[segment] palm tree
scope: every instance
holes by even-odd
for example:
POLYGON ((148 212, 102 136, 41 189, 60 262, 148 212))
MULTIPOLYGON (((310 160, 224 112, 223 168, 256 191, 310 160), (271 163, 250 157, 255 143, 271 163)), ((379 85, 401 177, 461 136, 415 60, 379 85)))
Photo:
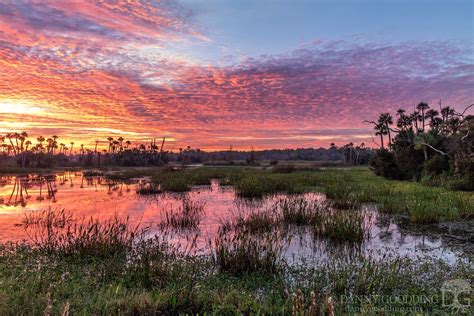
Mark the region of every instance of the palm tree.
POLYGON ((108 152, 110 153, 111 151, 113 138, 112 137, 108 137, 107 139, 109 142, 108 152))
POLYGON ((119 137, 118 139, 120 151, 123 151, 123 143, 124 139, 123 137, 119 137))
POLYGON ((430 109, 426 112, 425 117, 425 118, 430 119, 430 127, 433 128, 437 125, 436 120, 438 118, 439 112, 433 109, 430 109))
POLYGON ((453 109, 448 106, 447 107, 443 107, 441 110, 441 115, 444 123, 445 122, 449 119, 449 118, 455 114, 455 113, 454 109, 453 109))
POLYGON ((429 109, 429 105, 428 104, 424 102, 420 102, 417 106, 417 110, 421 111, 422 128, 424 132, 425 130, 425 110, 429 109))
POLYGON ((24 148, 23 149, 24 143, 28 137, 28 133, 26 131, 22 131, 24 132, 20 133, 21 147, 22 151, 24 148))
POLYGON ((97 153, 97 148, 99 141, 100 140, 95 140, 95 147, 94 152, 97 153))
POLYGON ((391 147, 391 142, 390 125, 393 124, 393 120, 392 116, 388 113, 382 113, 379 118, 377 122, 383 126, 384 126, 385 132, 388 136, 389 143, 389 147, 391 147))
POLYGON ((11 149, 13 150, 13 153, 16 157, 17 151, 15 145, 13 143, 13 139, 15 139, 17 133, 7 133, 6 136, 8 139, 11 145, 11 149))
POLYGON ((116 140, 112 142, 112 151, 114 154, 117 148, 118 148, 120 143, 120 142, 116 140))
POLYGON ((380 136, 381 144, 381 148, 384 149, 384 142, 383 135, 386 135, 386 130, 384 125, 378 124, 374 126, 375 134, 376 135, 380 136))
POLYGON ((405 114, 406 111, 404 109, 400 109, 398 110, 396 115, 399 117, 397 121, 397 127, 399 128, 403 131, 407 129, 408 125, 411 124, 411 123, 408 116, 406 115, 405 114))
POLYGON ((36 138, 38 139, 37 140, 39 144, 38 143, 38 147, 41 151, 42 153, 43 149, 43 143, 45 140, 46 139, 42 136, 40 136, 36 138))
POLYGON ((443 134, 447 134, 449 130, 449 125, 448 123, 451 118, 451 117, 455 115, 455 110, 448 106, 446 107, 444 107, 440 110, 442 122, 442 129, 441 129, 443 134))
POLYGON ((411 122, 412 123, 414 128, 417 133, 419 129, 418 122, 419 121, 420 121, 421 116, 419 112, 418 111, 414 111, 409 117, 411 122))
POLYGON ((70 151, 70 155, 72 155, 73 145, 74 147, 74 142, 70 142, 71 146, 70 151))
POLYGON ((52 146, 52 153, 54 156, 55 150, 57 147, 58 149, 57 143, 58 145, 57 140, 59 137, 55 135, 52 136, 53 141, 52 146))

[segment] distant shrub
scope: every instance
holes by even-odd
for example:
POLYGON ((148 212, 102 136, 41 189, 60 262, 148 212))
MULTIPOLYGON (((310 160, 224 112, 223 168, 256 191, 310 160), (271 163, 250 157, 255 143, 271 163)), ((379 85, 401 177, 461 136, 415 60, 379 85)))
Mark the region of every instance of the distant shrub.
POLYGON ((284 165, 277 165, 272 168, 272 171, 278 173, 291 173, 297 171, 297 169, 295 166, 295 165, 290 164, 286 164, 284 165))
POLYGON ((432 158, 424 162, 424 172, 428 174, 440 174, 444 171, 450 170, 449 169, 449 162, 447 157, 446 156, 438 155, 434 155, 432 158))
POLYGON ((372 158, 369 164, 373 169, 376 175, 382 176, 391 179, 403 179, 403 175, 397 165, 395 159, 394 155, 386 149, 379 149, 376 153, 372 158))

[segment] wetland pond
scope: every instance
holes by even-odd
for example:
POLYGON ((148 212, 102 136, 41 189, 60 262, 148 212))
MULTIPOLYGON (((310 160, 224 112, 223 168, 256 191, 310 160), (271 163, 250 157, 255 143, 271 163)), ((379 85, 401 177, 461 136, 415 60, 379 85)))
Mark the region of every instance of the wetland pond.
MULTIPOLYGON (((190 192, 180 193, 164 193, 148 195, 139 195, 136 190, 150 182, 147 178, 133 179, 125 182, 109 180, 101 176, 87 177, 80 172, 67 172, 42 176, 0 176, 0 243, 29 241, 31 234, 28 230, 28 219, 36 214, 50 210, 58 212, 64 209, 73 221, 95 218, 104 221, 113 217, 127 218, 131 225, 147 228, 147 234, 153 235, 157 234, 174 244, 184 248, 192 246, 194 254, 208 254, 212 246, 212 242, 219 233, 221 226, 226 223, 235 222, 252 214, 272 209, 288 200, 298 201, 307 205, 316 205, 321 209, 325 202, 325 196, 320 193, 308 193, 301 195, 274 194, 260 199, 250 199, 238 198, 232 186, 221 186, 216 179, 210 186, 194 186, 190 192), (185 202, 199 209, 199 218, 190 229, 171 229, 172 215, 186 207, 185 202)), ((282 253, 288 262, 306 263, 328 260, 336 253, 356 252, 363 255, 382 256, 392 253, 404 256, 438 258, 450 263, 463 256, 463 251, 452 247, 443 241, 442 237, 411 232, 400 228, 394 218, 377 212, 376 205, 364 205, 357 210, 361 214, 364 239, 356 244, 336 243, 325 237, 316 238, 305 225, 287 225, 283 228, 277 228, 281 233, 282 253)))

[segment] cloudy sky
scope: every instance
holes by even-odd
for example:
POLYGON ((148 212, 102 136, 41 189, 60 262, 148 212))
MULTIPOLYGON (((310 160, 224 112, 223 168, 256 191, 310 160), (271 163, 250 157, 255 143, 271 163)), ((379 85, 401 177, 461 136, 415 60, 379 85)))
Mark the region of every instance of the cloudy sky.
POLYGON ((169 149, 190 146, 205 149, 239 148, 287 148, 327 146, 331 141, 341 145, 348 142, 371 144, 371 127, 362 121, 376 118, 380 112, 412 107, 422 100, 436 107, 438 102, 461 109, 474 101, 474 1, 400 0, 307 0, 252 0, 112 1, 52 0, 46 1, 0 0, 0 133, 27 130, 31 136, 59 135, 62 140, 90 145, 109 136, 141 141, 167 136, 169 149))

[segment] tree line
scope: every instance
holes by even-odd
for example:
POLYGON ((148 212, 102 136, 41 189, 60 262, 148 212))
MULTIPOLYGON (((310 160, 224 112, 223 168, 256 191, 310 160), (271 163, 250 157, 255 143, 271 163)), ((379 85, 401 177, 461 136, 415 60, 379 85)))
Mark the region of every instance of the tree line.
POLYGON ((381 113, 376 121, 364 121, 373 125, 377 141, 373 140, 380 148, 373 157, 370 163, 376 174, 389 178, 406 180, 411 179, 420 180, 429 184, 446 186, 455 189, 474 190, 474 116, 467 113, 474 105, 469 105, 461 113, 449 106, 443 107, 439 102, 439 110, 431 107, 426 102, 419 102, 412 111, 408 112, 404 109, 399 109, 396 113, 395 119, 390 113, 381 113))
POLYGON ((155 138, 148 143, 136 143, 134 147, 131 141, 125 140, 122 136, 115 139, 112 137, 107 137, 106 148, 99 149, 98 146, 102 141, 95 140, 93 148, 87 148, 83 143, 76 149, 76 153, 73 153, 75 142, 70 142, 67 144, 60 142, 57 135, 47 138, 40 136, 36 138, 36 144, 29 140, 27 132, 11 132, 4 135, 0 135, 0 161, 3 165, 11 163, 23 167, 27 167, 48 168, 58 166, 98 166, 98 167, 110 165, 135 166, 160 165, 168 161, 168 152, 164 150, 165 137, 158 144, 155 138))
POLYGON ((210 152, 190 147, 180 148, 178 152, 164 150, 166 138, 159 141, 154 139, 146 143, 134 143, 121 137, 116 138, 108 137, 104 140, 96 140, 89 149, 83 144, 77 145, 73 142, 66 143, 61 141, 59 136, 55 135, 47 138, 40 136, 31 141, 27 132, 12 132, 0 137, 0 161, 1 165, 12 164, 24 167, 48 168, 56 166, 85 166, 89 167, 98 166, 154 166, 164 164, 170 161, 176 161, 182 163, 203 163, 211 161, 220 161, 229 164, 236 162, 251 164, 264 160, 274 161, 285 160, 298 160, 338 162, 345 165, 362 165, 368 163, 374 151, 363 143, 357 144, 349 143, 339 147, 332 143, 329 148, 272 149, 256 151, 252 149, 248 151, 233 150, 231 145, 228 150, 210 152))

